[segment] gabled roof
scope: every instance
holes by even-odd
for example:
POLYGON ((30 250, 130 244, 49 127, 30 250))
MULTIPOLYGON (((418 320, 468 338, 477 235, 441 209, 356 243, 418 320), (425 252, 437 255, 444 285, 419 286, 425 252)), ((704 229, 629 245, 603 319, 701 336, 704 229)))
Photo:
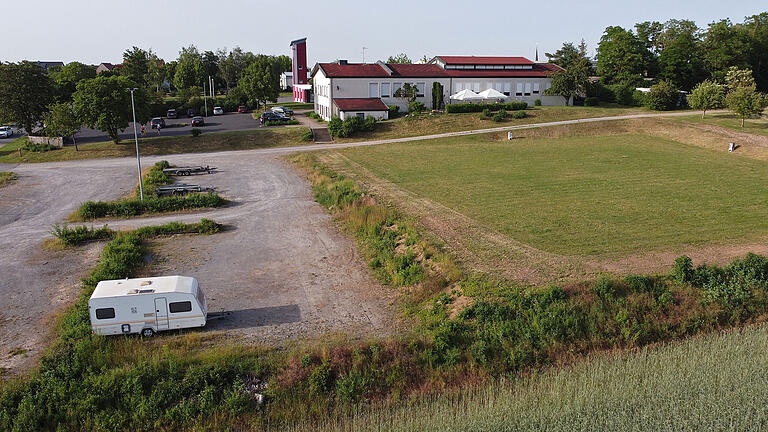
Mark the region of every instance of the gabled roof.
POLYGON ((531 65, 535 63, 523 57, 512 57, 490 56, 436 56, 447 64, 463 64, 467 65, 471 64, 492 65, 531 65))
POLYGON ((437 65, 433 64, 386 64, 394 72, 393 76, 412 77, 438 77, 447 76, 446 71, 437 65))
MULTIPOLYGON (((377 63, 368 64, 358 63, 317 63, 311 72, 311 76, 315 75, 318 70, 322 70, 325 76, 331 78, 445 78, 449 77, 460 78, 506 78, 545 77, 555 71, 563 69, 556 65, 548 63, 534 63, 522 58, 529 62, 530 69, 445 69, 433 63, 425 64, 409 64, 377 63)), ((494 57, 505 59, 521 59, 521 57, 494 57)), ((470 57, 475 59, 481 57, 470 57)))
POLYGON ((546 77, 558 70, 563 70, 559 66, 552 64, 534 64, 532 69, 512 69, 514 70, 504 69, 474 70, 448 69, 444 72, 449 76, 455 78, 529 78, 546 77))
POLYGON ((379 98, 334 98, 333 101, 337 106, 340 111, 384 111, 388 110, 387 105, 379 98))
MULTIPOLYGON (((350 63, 346 64, 332 63, 318 63, 316 67, 322 69, 324 73, 327 77, 339 78, 366 77, 389 77, 386 71, 377 64, 370 64, 350 63)), ((312 75, 314 75, 315 71, 314 69, 312 75)))

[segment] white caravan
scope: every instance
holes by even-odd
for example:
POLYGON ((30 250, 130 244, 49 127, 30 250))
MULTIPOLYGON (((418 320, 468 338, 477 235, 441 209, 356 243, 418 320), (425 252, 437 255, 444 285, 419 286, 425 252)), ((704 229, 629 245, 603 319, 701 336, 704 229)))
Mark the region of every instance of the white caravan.
POLYGON ((159 331, 184 328, 201 327, 206 324, 207 312, 207 304, 205 296, 196 279, 192 277, 176 276, 100 281, 89 300, 89 312, 92 330, 94 334, 107 335, 139 333, 147 338, 159 331))

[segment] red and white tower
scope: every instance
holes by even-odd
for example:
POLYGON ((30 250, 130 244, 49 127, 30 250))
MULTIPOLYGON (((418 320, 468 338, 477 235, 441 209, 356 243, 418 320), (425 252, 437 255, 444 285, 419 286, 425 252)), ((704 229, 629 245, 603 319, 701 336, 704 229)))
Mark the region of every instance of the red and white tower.
POLYGON ((310 87, 308 83, 307 57, 306 54, 306 38, 294 40, 290 44, 292 51, 292 85, 294 102, 310 102, 310 87))

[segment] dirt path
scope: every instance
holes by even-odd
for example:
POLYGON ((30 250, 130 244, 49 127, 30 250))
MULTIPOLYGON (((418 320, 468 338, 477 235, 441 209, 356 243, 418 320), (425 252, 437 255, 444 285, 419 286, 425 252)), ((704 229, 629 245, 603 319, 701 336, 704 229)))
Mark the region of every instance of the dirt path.
MULTIPOLYGON (((352 240, 340 232, 326 211, 315 202, 306 181, 286 163, 273 156, 250 152, 229 152, 212 155, 180 155, 163 157, 176 164, 208 164, 221 168, 216 174, 185 177, 184 182, 215 186, 222 195, 236 201, 235 205, 206 212, 107 222, 111 228, 125 228, 162 223, 175 220, 198 221, 202 215, 229 225, 228 231, 212 236, 179 236, 156 242, 157 260, 147 269, 150 274, 185 274, 197 277, 207 293, 211 310, 233 311, 232 319, 213 324, 205 329, 226 340, 236 337, 247 342, 274 342, 320 336, 329 332, 342 332, 355 336, 396 331, 398 327, 390 306, 394 294, 372 279, 352 240)), ((19 181, 0 190, 0 275, 0 295, 4 306, 0 321, 0 366, 15 372, 31 365, 48 337, 53 313, 74 300, 79 290, 79 280, 95 262, 102 245, 95 244, 74 252, 51 252, 40 250, 40 242, 48 236, 51 225, 61 220, 86 199, 113 199, 124 195, 133 187, 135 161, 128 158, 16 166, 19 181)), ((161 157, 143 158, 143 164, 149 166, 161 157)))

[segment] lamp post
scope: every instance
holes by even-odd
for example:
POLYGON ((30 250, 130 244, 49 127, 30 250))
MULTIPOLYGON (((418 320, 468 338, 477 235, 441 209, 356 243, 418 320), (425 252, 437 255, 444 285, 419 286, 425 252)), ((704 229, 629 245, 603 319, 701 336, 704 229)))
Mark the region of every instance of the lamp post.
POLYGON ((134 95, 134 91, 139 89, 137 88, 127 88, 126 90, 130 91, 131 95, 131 102, 133 117, 133 124, 135 140, 136 149, 136 153, 138 172, 138 176, 140 192, 140 200, 143 201, 143 182, 141 174, 141 167, 139 149, 138 137, 137 132, 135 110, 134 95))

